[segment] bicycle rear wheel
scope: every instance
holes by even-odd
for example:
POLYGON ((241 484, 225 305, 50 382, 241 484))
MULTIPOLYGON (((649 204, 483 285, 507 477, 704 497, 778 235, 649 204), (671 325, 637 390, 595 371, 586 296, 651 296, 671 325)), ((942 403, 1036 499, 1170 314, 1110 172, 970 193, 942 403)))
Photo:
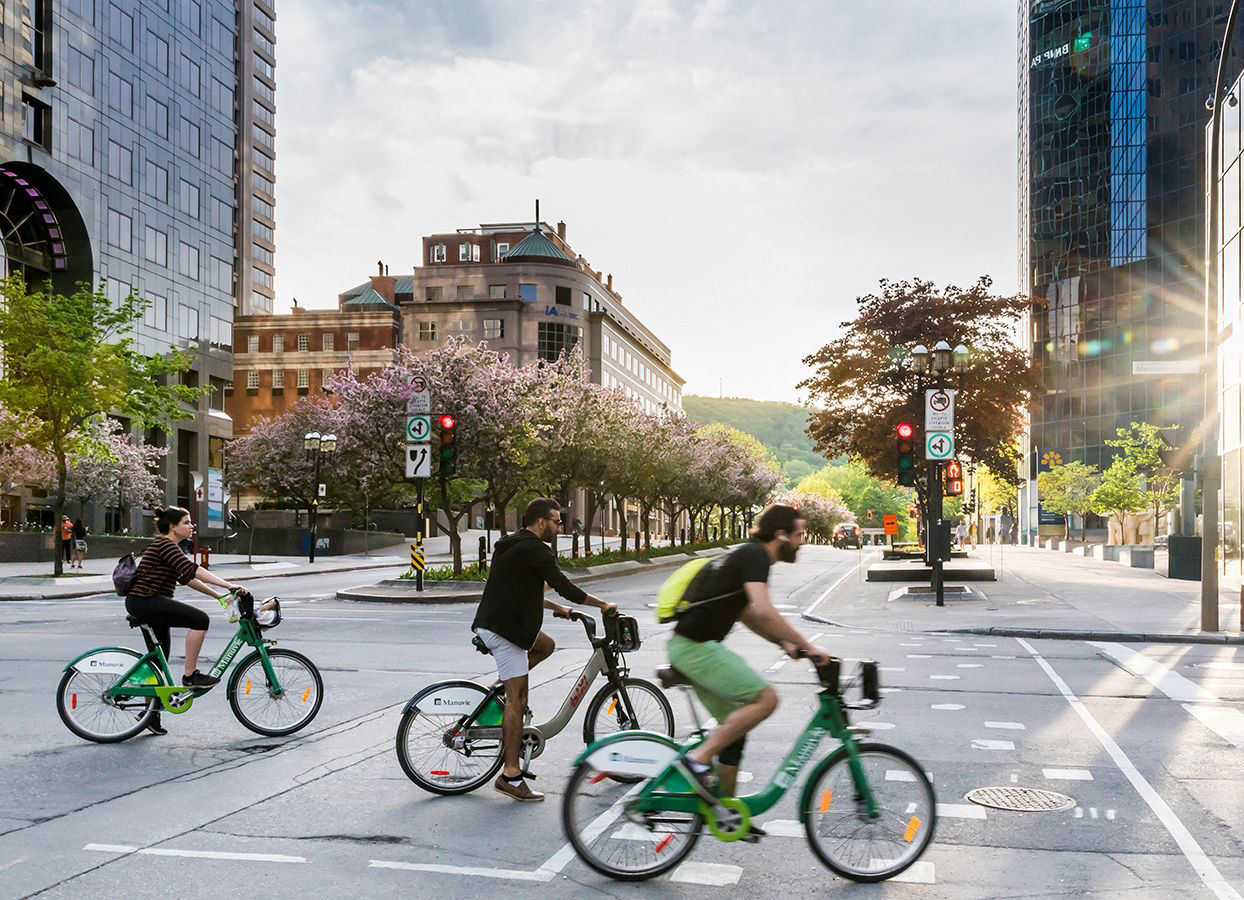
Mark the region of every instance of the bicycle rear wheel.
POLYGON ((467 681, 451 681, 432 685, 417 693, 404 712, 396 736, 396 753, 403 772, 417 785, 428 792, 444 795, 465 794, 478 788, 494 777, 503 764, 497 705, 486 718, 498 720, 488 726, 499 728, 496 738, 465 739, 458 734, 459 726, 478 706, 488 692, 480 685, 467 681))
MULTIPOLYGON (((154 697, 135 696, 114 698, 107 697, 107 691, 117 682, 119 673, 113 666, 100 672, 80 671, 74 667, 65 672, 58 687, 56 702, 60 718, 69 730, 83 739, 100 743, 120 742, 141 733, 151 717, 159 708, 159 701, 154 697)), ((110 655, 122 654, 138 660, 142 655, 133 650, 109 649, 106 653, 110 655)), ((160 674, 153 669, 152 674, 157 680, 162 680, 160 674)))
POLYGON ((311 722, 319 711, 323 698, 323 682, 317 668, 306 656, 287 649, 269 649, 267 655, 281 687, 280 693, 274 692, 264 669, 259 651, 253 652, 236 667, 229 681, 227 693, 231 708, 239 722, 252 731, 267 736, 285 736, 296 732, 311 722))
POLYGON ((919 858, 932 840, 936 821, 936 802, 933 788, 919 762, 904 752, 884 744, 867 742, 856 744, 862 773, 875 800, 877 815, 870 816, 852 773, 847 748, 840 747, 822 761, 812 773, 802 794, 801 813, 809 842, 819 859, 838 875, 859 882, 878 882, 901 873, 919 858))

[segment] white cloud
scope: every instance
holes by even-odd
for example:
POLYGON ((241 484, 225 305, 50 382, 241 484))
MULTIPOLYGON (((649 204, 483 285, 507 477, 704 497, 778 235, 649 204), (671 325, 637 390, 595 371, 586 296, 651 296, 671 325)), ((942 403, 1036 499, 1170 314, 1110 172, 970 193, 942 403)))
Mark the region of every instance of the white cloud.
POLYGON ((964 283, 987 271, 1004 290, 1015 284, 1015 12, 994 0, 961 0, 955 4, 815 2, 772 4, 731 0, 557 3, 551 0, 399 3, 306 0, 284 6, 278 26, 278 308, 295 295, 304 306, 327 306, 384 260, 395 274, 416 265, 421 235, 484 222, 527 218, 538 196, 546 219, 568 221, 570 243, 596 267, 613 273, 626 302, 673 350, 675 364, 692 391, 734 394, 793 400, 804 355, 819 346, 881 277, 920 276, 964 283))

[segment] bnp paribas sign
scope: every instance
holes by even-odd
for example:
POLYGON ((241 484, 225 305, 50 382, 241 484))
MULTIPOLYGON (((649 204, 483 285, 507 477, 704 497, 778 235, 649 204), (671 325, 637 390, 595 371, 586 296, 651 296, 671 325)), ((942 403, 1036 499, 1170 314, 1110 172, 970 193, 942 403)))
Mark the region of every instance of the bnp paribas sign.
POLYGON ((1092 33, 1090 32, 1057 46, 1049 48, 1043 52, 1032 57, 1030 63, 1030 69, 1058 60, 1071 54, 1083 52, 1091 47, 1092 33))

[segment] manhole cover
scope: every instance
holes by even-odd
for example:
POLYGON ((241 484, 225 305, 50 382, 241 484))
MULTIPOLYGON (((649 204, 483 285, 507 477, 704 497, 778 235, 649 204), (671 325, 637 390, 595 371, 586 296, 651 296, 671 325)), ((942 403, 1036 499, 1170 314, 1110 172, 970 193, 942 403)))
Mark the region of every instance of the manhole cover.
POLYGON ((1014 811, 1056 811, 1073 807, 1076 802, 1073 798, 1057 792, 1041 789, 1014 787, 985 787, 971 790, 964 798, 979 805, 1000 809, 1014 811))

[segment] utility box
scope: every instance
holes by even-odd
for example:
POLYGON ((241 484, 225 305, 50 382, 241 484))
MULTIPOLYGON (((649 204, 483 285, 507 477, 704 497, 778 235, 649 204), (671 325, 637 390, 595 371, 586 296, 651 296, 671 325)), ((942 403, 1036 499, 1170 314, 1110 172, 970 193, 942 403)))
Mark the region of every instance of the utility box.
POLYGON ((1174 579, 1199 581, 1201 576, 1201 537, 1184 535, 1170 535, 1165 546, 1159 545, 1154 548, 1154 569, 1160 575, 1174 579))

